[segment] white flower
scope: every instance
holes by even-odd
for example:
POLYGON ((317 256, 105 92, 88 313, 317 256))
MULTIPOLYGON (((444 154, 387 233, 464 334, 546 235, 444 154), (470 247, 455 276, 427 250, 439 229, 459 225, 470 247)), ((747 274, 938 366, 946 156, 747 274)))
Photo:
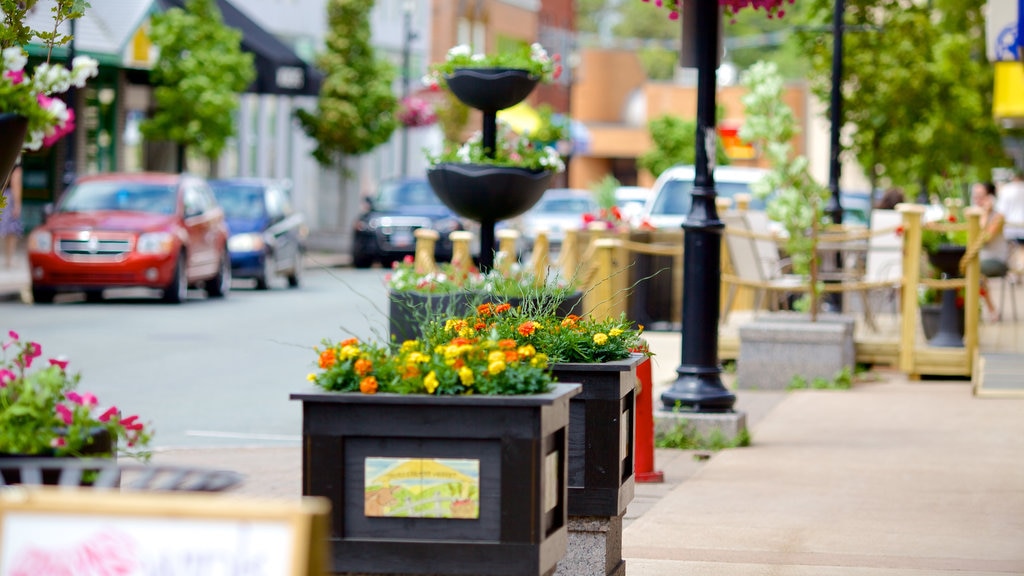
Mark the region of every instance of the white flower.
POLYGON ((27 57, 24 51, 19 47, 12 47, 3 50, 3 67, 5 71, 21 71, 27 63, 27 57))
POLYGON ((84 86, 88 78, 94 77, 98 75, 98 61, 90 57, 84 56, 77 56, 72 60, 71 82, 73 85, 80 88, 84 86))
POLYGON ((481 54, 474 54, 470 59, 474 62, 481 62, 485 60, 486 59, 485 55, 481 54))
POLYGON ((471 53, 471 49, 468 45, 464 44, 460 44, 450 48, 447 54, 447 58, 450 59, 463 56, 469 56, 471 53))

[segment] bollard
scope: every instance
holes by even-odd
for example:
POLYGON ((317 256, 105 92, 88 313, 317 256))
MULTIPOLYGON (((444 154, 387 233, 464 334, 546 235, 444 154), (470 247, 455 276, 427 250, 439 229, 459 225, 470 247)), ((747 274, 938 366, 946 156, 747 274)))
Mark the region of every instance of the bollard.
POLYGON ((638 392, 636 398, 635 431, 635 448, 634 461, 635 481, 639 483, 659 483, 664 482, 664 472, 654 470, 654 443, 653 390, 651 357, 647 357, 637 366, 638 392))

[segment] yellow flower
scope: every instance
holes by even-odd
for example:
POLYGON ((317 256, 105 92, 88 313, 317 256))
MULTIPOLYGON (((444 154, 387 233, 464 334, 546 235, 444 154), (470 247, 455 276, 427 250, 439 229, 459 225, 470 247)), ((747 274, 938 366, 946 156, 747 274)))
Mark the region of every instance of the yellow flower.
POLYGON ((536 351, 533 345, 529 344, 520 347, 516 350, 521 358, 529 358, 535 355, 536 351))
POLYGON ((358 357, 360 353, 358 346, 354 345, 347 345, 340 348, 339 359, 342 361, 350 360, 350 359, 358 357))
POLYGON ((504 361, 505 360, 491 361, 488 366, 488 372, 494 375, 499 374, 506 369, 506 365, 504 361))
POLYGON ((423 382, 428 394, 432 394, 437 388, 439 384, 437 377, 434 371, 432 371, 425 377, 423 382))
POLYGON ((472 370, 468 366, 464 366, 458 370, 458 373, 461 383, 467 386, 471 386, 474 382, 474 375, 472 370))
POLYGON ((607 343, 608 339, 608 335, 601 333, 596 333, 593 337, 594 343, 598 345, 603 345, 607 343))
POLYGON ((620 336, 623 332, 623 330, 617 327, 610 330, 609 331, 609 336, 614 337, 620 336))
POLYGON ((541 353, 537 353, 530 361, 530 366, 537 367, 542 369, 547 367, 548 363, 548 355, 541 353))
POLYGON ((419 345, 419 341, 415 340, 407 340, 402 343, 401 348, 400 347, 401 352, 409 352, 418 349, 419 345))
POLYGON ((476 334, 476 330, 472 327, 467 325, 458 331, 458 336, 465 338, 473 338, 476 334))
POLYGON ((505 354, 500 351, 493 351, 488 354, 487 359, 489 363, 493 363, 499 361, 504 362, 505 358, 505 354))
POLYGON ((307 376, 307 380, 312 382, 316 380, 316 374, 314 373, 309 373, 307 376))

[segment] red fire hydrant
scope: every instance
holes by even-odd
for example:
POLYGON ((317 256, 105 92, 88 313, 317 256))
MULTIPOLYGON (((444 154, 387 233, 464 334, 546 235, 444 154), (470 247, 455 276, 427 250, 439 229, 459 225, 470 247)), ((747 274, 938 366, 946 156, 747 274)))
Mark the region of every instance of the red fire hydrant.
POLYGON ((634 439, 635 443, 634 465, 635 481, 643 483, 659 483, 665 481, 663 472, 654 470, 654 430, 653 407, 653 384, 651 358, 649 356, 637 366, 638 392, 636 396, 636 406, 634 439))

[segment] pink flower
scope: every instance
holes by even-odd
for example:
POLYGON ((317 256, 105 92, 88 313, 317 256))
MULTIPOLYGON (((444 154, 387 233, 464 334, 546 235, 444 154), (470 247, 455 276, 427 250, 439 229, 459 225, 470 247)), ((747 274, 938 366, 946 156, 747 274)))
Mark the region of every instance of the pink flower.
POLYGON ((63 421, 67 425, 71 425, 73 421, 73 412, 63 404, 58 404, 56 407, 56 411, 58 415, 63 421))
POLYGON ((81 395, 76 392, 72 391, 65 395, 66 399, 76 404, 81 405, 83 404, 83 400, 81 395))
POLYGON ((49 359, 49 364, 53 366, 58 366, 61 370, 65 370, 68 364, 68 360, 60 359, 49 359))
POLYGON ((23 358, 19 358, 15 363, 26 369, 31 367, 33 360, 41 355, 41 347, 37 342, 32 342, 29 346, 30 349, 26 351, 23 358))
POLYGON ((101 422, 108 422, 111 418, 119 413, 119 410, 113 406, 109 408, 97 418, 101 422))
POLYGON ((98 400, 94 394, 88 393, 84 393, 82 396, 83 404, 88 407, 94 407, 98 404, 98 400))
POLYGON ((137 422, 138 417, 137 415, 133 415, 120 421, 121 425, 125 427, 125 429, 132 431, 139 431, 143 429, 143 424, 137 422))
POLYGON ((24 80, 24 70, 7 70, 4 74, 7 79, 10 80, 11 84, 17 85, 22 83, 24 80))
POLYGON ((61 437, 57 437, 50 440, 50 446, 54 448, 60 448, 65 447, 67 443, 65 438, 61 437))
POLYGON ((10 331, 9 332, 9 336, 12 340, 16 340, 15 341, 19 339, 19 334, 12 330, 10 331))
POLYGON ((7 369, 0 369, 0 388, 6 387, 9 382, 13 382, 16 378, 15 373, 7 369))

